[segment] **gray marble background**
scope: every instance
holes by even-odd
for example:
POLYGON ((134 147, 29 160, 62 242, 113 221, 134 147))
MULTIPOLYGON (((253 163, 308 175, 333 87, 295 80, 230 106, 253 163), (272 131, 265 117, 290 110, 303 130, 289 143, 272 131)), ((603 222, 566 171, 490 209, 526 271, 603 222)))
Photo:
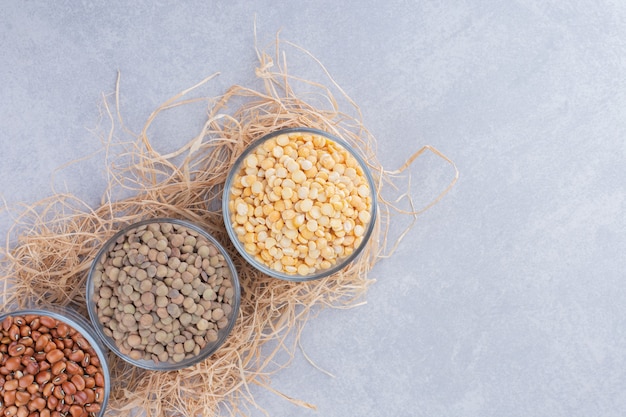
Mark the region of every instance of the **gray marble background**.
MULTIPOLYGON (((127 126, 138 131, 158 104, 216 71, 222 74, 204 91, 215 96, 234 83, 255 86, 254 23, 259 46, 271 45, 276 34, 312 52, 362 110, 365 124, 378 139, 380 161, 391 171, 403 163, 409 152, 431 144, 455 161, 461 173, 457 186, 437 206, 423 214, 391 258, 380 262, 371 275, 378 280, 368 293, 366 305, 350 310, 323 310, 304 330, 301 343, 309 356, 333 378, 312 367, 298 351, 293 364, 273 377, 274 388, 318 406, 317 412, 301 409, 267 391, 252 388, 257 400, 272 416, 622 416, 626 411, 626 215, 626 3, 619 1, 450 1, 278 2, 58 1, 4 0, 0 18, 0 195, 7 204, 32 203, 57 191, 70 192, 96 205, 105 186, 102 145, 89 130, 98 125, 102 95, 113 92, 118 70, 121 74, 121 104, 127 126), (63 169, 62 165, 94 153, 91 158, 63 169)), ((418 204, 427 204, 452 178, 450 166, 428 154, 412 165, 412 189, 418 204)), ((202 113, 180 112, 173 122, 159 125, 152 136, 162 149, 173 149, 196 135, 203 120, 202 113)), ((294 50, 288 56, 291 72, 304 78, 318 78, 321 71, 294 50)), ((13 219, 0 213, 0 235, 3 239, 13 219)), ((400 220, 391 232, 400 231, 400 220)))

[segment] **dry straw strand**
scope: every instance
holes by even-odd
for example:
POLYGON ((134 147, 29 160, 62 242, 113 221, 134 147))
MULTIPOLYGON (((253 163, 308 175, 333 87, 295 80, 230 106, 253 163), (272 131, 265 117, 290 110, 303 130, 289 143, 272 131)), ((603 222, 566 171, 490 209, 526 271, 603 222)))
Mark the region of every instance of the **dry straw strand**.
POLYGON ((109 404, 109 414, 126 416, 130 410, 140 410, 146 416, 245 415, 256 406, 251 385, 260 386, 299 406, 315 409, 314 405, 271 387, 271 375, 289 364, 299 347, 314 367, 299 342, 303 325, 323 307, 346 308, 362 305, 368 287, 375 281, 368 275, 377 260, 394 252, 386 249, 391 210, 417 218, 419 210, 399 210, 393 203, 380 199, 380 214, 370 243, 357 260, 333 276, 314 281, 298 283, 276 280, 254 270, 238 255, 228 239, 219 210, 208 209, 218 206, 226 174, 239 154, 255 139, 278 129, 292 127, 318 128, 340 137, 359 150, 367 161, 376 179, 378 196, 383 186, 393 185, 392 177, 408 168, 418 156, 429 150, 454 167, 455 175, 450 185, 425 210, 437 202, 452 188, 458 177, 458 171, 451 160, 432 147, 421 149, 399 170, 386 172, 376 158, 376 140, 364 126, 359 108, 337 84, 319 61, 306 50, 275 37, 275 58, 257 48, 259 64, 255 72, 264 87, 258 90, 236 84, 219 97, 187 98, 189 94, 214 79, 214 74, 167 100, 151 114, 138 135, 125 126, 119 100, 120 80, 119 73, 114 95, 103 97, 103 119, 111 125, 101 137, 105 152, 108 185, 99 207, 90 207, 70 194, 58 194, 29 206, 19 207, 9 234, 18 238, 14 245, 7 236, 6 245, 0 252, 0 279, 4 290, 2 302, 5 307, 23 304, 28 298, 43 303, 74 306, 85 313, 84 287, 87 272, 99 247, 123 226, 151 217, 173 217, 193 222, 204 228, 225 246, 234 259, 242 289, 241 307, 233 330, 223 347, 205 361, 180 371, 158 372, 134 368, 113 355, 109 356, 114 384, 109 404), (161 154, 154 147, 149 134, 151 123, 169 109, 203 101, 207 103, 207 119, 198 135, 173 152, 161 154), (321 67, 331 87, 287 74, 286 46, 321 67), (340 102, 346 102, 349 112, 340 109, 340 102), (316 99, 314 104, 302 97, 316 99))

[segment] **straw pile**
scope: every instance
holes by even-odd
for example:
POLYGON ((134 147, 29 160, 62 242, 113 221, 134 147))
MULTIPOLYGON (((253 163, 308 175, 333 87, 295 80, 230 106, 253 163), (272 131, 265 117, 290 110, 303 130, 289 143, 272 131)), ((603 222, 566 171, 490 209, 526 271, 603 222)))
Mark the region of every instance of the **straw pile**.
MULTIPOLYGON (((380 191, 425 151, 432 151, 454 167, 452 162, 431 147, 423 147, 399 171, 385 172, 375 156, 375 140, 363 125, 358 108, 329 77, 331 88, 288 75, 282 48, 289 45, 319 65, 315 58, 296 46, 277 39, 275 56, 259 51, 259 65, 255 72, 264 87, 258 90, 235 85, 222 96, 202 99, 208 103, 206 124, 198 135, 175 152, 162 154, 155 150, 148 135, 148 128, 162 112, 200 100, 187 98, 188 94, 211 80, 213 76, 171 98, 154 111, 139 134, 133 135, 124 127, 119 107, 119 77, 115 94, 104 99, 103 110, 110 127, 102 138, 107 150, 123 148, 124 165, 108 166, 109 186, 99 207, 91 207, 72 195, 58 193, 18 212, 10 234, 18 237, 16 244, 0 251, 0 279, 3 284, 3 307, 25 304, 25 300, 58 305, 70 305, 85 313, 84 285, 88 269, 99 247, 123 226, 152 217, 173 217, 194 222, 215 236, 231 253, 238 271, 242 289, 241 308, 233 331, 224 346, 208 359, 194 367, 172 372, 156 372, 136 369, 111 354, 113 388, 108 407, 110 414, 127 415, 131 409, 147 416, 240 415, 257 406, 248 386, 256 384, 304 407, 315 408, 310 404, 281 394, 271 387, 271 375, 289 364, 298 346, 298 337, 306 321, 322 307, 344 308, 359 305, 373 280, 368 275, 377 260, 389 255, 387 233, 394 206, 380 197, 380 191), (312 282, 294 283, 270 278, 253 269, 240 258, 228 240, 219 208, 222 188, 231 165, 251 141, 277 129, 303 126, 317 128, 341 137, 360 151, 369 164, 377 183, 380 207, 379 218, 370 243, 358 260, 332 276, 312 282), (304 85, 327 105, 323 109, 318 98, 314 106, 297 95, 293 83, 304 85), (332 91, 338 91, 343 101, 351 104, 350 114, 340 111, 332 91), (130 136, 131 140, 120 140, 120 133, 130 136), (114 199, 124 193, 126 198, 114 199)), ((416 218, 418 212, 409 210, 402 213, 416 218)), ((451 184, 433 203, 439 200, 456 181, 456 175, 451 184)))

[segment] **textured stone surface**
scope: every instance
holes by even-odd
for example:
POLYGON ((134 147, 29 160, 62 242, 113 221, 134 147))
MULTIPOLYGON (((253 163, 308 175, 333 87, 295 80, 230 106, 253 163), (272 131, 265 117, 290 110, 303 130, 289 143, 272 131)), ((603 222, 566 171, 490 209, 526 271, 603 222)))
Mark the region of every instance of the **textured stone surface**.
MULTIPOLYGON (((255 51, 253 25, 256 19, 259 46, 271 45, 276 34, 311 51, 363 110, 365 124, 379 140, 379 158, 389 170, 400 166, 410 152, 430 143, 454 160, 462 173, 458 184, 440 204, 424 214, 390 259, 379 262, 372 274, 378 280, 368 293, 366 305, 348 311, 326 310, 308 324, 301 339, 305 351, 321 367, 335 375, 334 379, 312 367, 299 352, 290 367, 276 375, 273 386, 286 394, 318 405, 318 412, 304 410, 264 390, 252 388, 260 404, 274 416, 620 416, 626 408, 626 287, 623 280, 626 263, 625 181, 626 177, 626 3, 615 1, 556 1, 360 2, 351 6, 334 1, 281 4, 274 2, 160 2, 142 1, 127 2, 7 1, 0 16, 0 144, 0 195, 9 204, 36 202, 56 190, 70 192, 96 205, 105 187, 101 143, 88 130, 97 125, 102 94, 113 92, 118 69, 121 73, 121 104, 127 126, 136 131, 161 102, 214 72, 222 73, 204 92, 217 95, 233 83, 254 86, 255 51), (91 158, 62 169, 63 164, 96 153, 91 158)), ((450 167, 430 154, 414 163, 412 187, 418 204, 425 205, 451 179, 450 167)), ((176 148, 198 132, 203 117, 182 111, 173 122, 156 126, 152 134, 160 149, 176 148)), ((319 77, 319 70, 295 54, 288 56, 291 72, 304 78, 319 77)), ((0 236, 4 236, 13 219, 0 213, 0 236)), ((397 235, 403 223, 400 219, 391 230, 397 235)))

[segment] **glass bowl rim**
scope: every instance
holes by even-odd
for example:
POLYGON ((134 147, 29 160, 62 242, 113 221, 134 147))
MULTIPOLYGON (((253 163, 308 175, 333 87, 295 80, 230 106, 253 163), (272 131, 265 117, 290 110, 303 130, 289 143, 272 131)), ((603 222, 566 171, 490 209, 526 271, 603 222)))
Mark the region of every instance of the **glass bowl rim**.
POLYGON ((234 328, 239 312, 241 297, 241 290, 236 268, 230 256, 223 246, 219 243, 215 237, 201 227, 189 221, 170 217, 158 217, 143 220, 130 224, 122 228, 106 241, 98 251, 91 264, 86 283, 86 301, 88 313, 93 326, 97 334, 111 351, 127 362, 142 369, 157 371, 171 371, 183 369, 194 365, 206 359, 214 353, 223 345, 234 328), (113 340, 103 332, 102 325, 98 319, 95 304, 92 300, 94 294, 93 275, 97 264, 105 253, 115 242, 121 236, 139 227, 155 223, 170 223, 185 227, 195 231, 212 243, 224 257, 230 270, 233 284, 235 291, 232 307, 231 318, 226 328, 218 330, 218 340, 209 344, 197 355, 177 363, 171 362, 163 362, 157 363, 151 360, 136 360, 122 353, 113 340))
POLYGON ((378 212, 378 202, 375 183, 369 167, 357 150, 347 142, 335 135, 319 129, 306 127, 292 127, 277 130, 266 134, 252 141, 237 158, 229 170, 222 194, 222 212, 226 230, 231 241, 240 255, 252 266, 266 275, 286 281, 299 282, 311 281, 329 276, 343 269, 359 256, 367 245, 375 228, 378 212), (370 194, 372 198, 372 203, 370 211, 370 221, 363 236, 363 241, 351 254, 343 258, 336 264, 328 268, 309 275, 288 274, 277 271, 258 261, 246 251, 236 234, 230 220, 229 208, 230 190, 234 178, 246 157, 256 148, 271 138, 284 134, 297 133, 301 132, 320 135, 337 143, 353 156, 363 171, 370 189, 370 194))
POLYGON ((102 369, 104 380, 104 397, 101 405, 101 409, 96 416, 104 416, 111 392, 111 369, 108 362, 107 352, 107 348, 89 321, 70 306, 35 305, 3 312, 0 315, 0 323, 7 317, 34 315, 51 317, 64 323, 75 329, 88 341, 90 345, 98 355, 102 369))

